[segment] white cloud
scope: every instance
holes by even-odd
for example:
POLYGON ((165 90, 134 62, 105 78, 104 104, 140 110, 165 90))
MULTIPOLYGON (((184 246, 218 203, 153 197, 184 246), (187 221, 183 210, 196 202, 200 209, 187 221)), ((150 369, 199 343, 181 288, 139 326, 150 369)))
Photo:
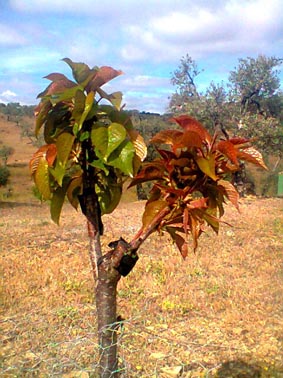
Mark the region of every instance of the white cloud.
MULTIPOLYGON (((168 96, 173 93, 169 78, 164 78, 146 75, 125 75, 112 84, 108 84, 112 91, 122 89, 124 94, 123 99, 126 104, 126 109, 139 109, 144 111, 157 112, 165 112, 168 105, 168 96), (117 85, 117 88, 113 87, 117 85)), ((109 91, 108 87, 106 91, 109 91)))
POLYGON ((51 72, 62 71, 70 77, 71 73, 68 67, 59 60, 67 56, 76 61, 83 61, 90 65, 108 65, 124 71, 125 75, 113 81, 109 87, 124 91, 128 107, 135 107, 144 110, 156 109, 158 105, 162 109, 168 97, 173 91, 169 78, 171 72, 177 68, 181 57, 188 53, 207 73, 207 68, 212 69, 207 76, 201 75, 205 82, 224 80, 239 58, 261 54, 281 56, 283 44, 283 24, 281 20, 283 12, 283 0, 197 0, 169 0, 101 0, 10 0, 9 4, 13 14, 10 20, 6 19, 6 25, 0 24, 0 45, 9 47, 8 51, 0 52, 0 80, 8 82, 13 78, 18 80, 14 86, 4 85, 0 91, 8 87, 20 93, 32 93, 27 85, 25 91, 19 90, 24 74, 29 75, 35 98, 39 84, 44 88, 46 83, 40 78, 51 72))
POLYGON ((221 2, 222 6, 213 9, 203 6, 181 9, 176 6, 173 11, 169 12, 165 15, 156 15, 150 18, 146 24, 137 24, 125 27, 124 33, 131 35, 131 41, 122 51, 123 58, 136 61, 140 58, 144 60, 151 59, 158 61, 172 61, 176 56, 181 56, 186 52, 199 59, 212 53, 255 53, 261 48, 266 47, 281 39, 283 34, 283 26, 281 18, 283 11, 283 4, 281 0, 270 0, 267 4, 266 0, 237 1, 221 2), (131 51, 136 52, 131 55, 131 51))
POLYGON ((20 33, 18 32, 12 27, 4 24, 0 24, 0 46, 17 46, 24 45, 27 43, 27 39, 20 33))
POLYGON ((16 93, 12 92, 14 91, 8 90, 3 91, 0 95, 0 96, 9 97, 15 97, 17 96, 16 93))
POLYGON ((9 90, 5 90, 1 93, 0 94, 0 103, 6 103, 4 104, 15 101, 15 99, 17 96, 17 94, 12 91, 8 89, 9 90))

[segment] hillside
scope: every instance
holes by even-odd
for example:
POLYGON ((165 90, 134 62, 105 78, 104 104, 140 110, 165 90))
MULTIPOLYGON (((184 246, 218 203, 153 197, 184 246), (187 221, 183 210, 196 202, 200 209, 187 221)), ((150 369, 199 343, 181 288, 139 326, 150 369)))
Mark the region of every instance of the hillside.
MULTIPOLYGON (((11 173, 9 183, 6 188, 0 188, 0 199, 6 196, 9 190, 12 189, 13 199, 21 201, 31 197, 31 189, 33 185, 32 181, 30 178, 28 166, 30 159, 36 148, 32 144, 30 139, 26 137, 21 137, 21 129, 16 122, 7 121, 7 116, 0 113, 0 138, 1 146, 13 147, 14 153, 8 157, 7 165, 11 173)), ((23 119, 27 122, 32 123, 33 121, 31 118, 23 119)))

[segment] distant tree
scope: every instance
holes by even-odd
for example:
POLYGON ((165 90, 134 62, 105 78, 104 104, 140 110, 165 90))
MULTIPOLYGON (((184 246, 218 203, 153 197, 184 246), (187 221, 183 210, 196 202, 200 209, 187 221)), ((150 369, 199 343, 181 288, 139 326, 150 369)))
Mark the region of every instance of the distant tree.
POLYGON ((200 97, 197 87, 196 83, 196 79, 202 71, 198 67, 196 61, 192 59, 192 57, 187 54, 186 56, 181 58, 180 63, 178 67, 172 74, 171 79, 171 83, 176 87, 176 91, 171 98, 169 108, 174 111, 182 110, 185 104, 190 100, 192 101, 196 98, 200 97))
POLYGON ((228 112, 228 101, 227 103, 228 94, 223 82, 220 84, 212 81, 202 94, 199 90, 196 81, 197 77, 204 71, 199 69, 197 64, 188 54, 181 59, 178 69, 172 74, 171 81, 177 88, 176 92, 171 97, 169 105, 169 109, 175 114, 179 114, 186 113, 198 119, 213 133, 217 125, 224 130, 224 125, 228 118, 231 123, 231 115, 229 110, 228 112))
POLYGON ((2 159, 2 163, 5 167, 7 164, 8 157, 14 153, 14 149, 11 147, 4 145, 0 147, 0 159, 2 159))
POLYGON ((3 186, 7 185, 10 174, 10 173, 9 169, 5 166, 1 166, 0 164, 0 187, 3 186))
POLYGON ((245 59, 239 59, 238 65, 234 70, 230 72, 229 81, 233 96, 235 96, 236 101, 240 103, 241 114, 245 114, 246 112, 261 113, 263 114, 269 111, 268 104, 265 99, 271 99, 278 91, 280 87, 279 71, 277 68, 282 64, 283 59, 275 57, 267 57, 263 55, 260 55, 256 58, 249 57, 245 59))

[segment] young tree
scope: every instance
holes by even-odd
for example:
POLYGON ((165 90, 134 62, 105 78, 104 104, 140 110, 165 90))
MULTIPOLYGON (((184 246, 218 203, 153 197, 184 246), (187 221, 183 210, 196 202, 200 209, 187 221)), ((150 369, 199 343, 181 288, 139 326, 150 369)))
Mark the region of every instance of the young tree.
POLYGON ((152 143, 157 146, 159 157, 152 162, 146 163, 138 170, 146 155, 146 147, 142 138, 133 128, 130 118, 121 108, 122 95, 119 91, 108 95, 101 87, 107 82, 120 75, 122 71, 117 71, 110 67, 95 67, 91 69, 83 63, 75 63, 66 57, 64 61, 71 67, 75 82, 70 80, 62 74, 54 73, 47 76, 51 83, 39 96, 41 100, 36 110, 36 135, 42 127, 46 143, 33 156, 30 163, 31 172, 43 199, 50 200, 51 217, 58 224, 65 196, 74 208, 80 208, 86 218, 90 243, 89 254, 96 286, 95 293, 100 353, 98 374, 101 378, 118 377, 116 294, 117 285, 122 276, 128 275, 138 260, 138 249, 149 236, 156 231, 169 233, 184 258, 188 255, 188 235, 192 236, 194 250, 206 224, 217 233, 219 229, 219 219, 224 213, 223 205, 226 199, 232 202, 238 209, 238 193, 228 179, 228 176, 239 168, 239 160, 246 160, 265 168, 261 155, 252 147, 247 139, 237 138, 222 140, 218 134, 211 136, 199 122, 188 116, 181 116, 173 119, 182 129, 162 130, 152 138, 152 143), (128 176, 133 177, 131 186, 152 180, 153 188, 150 197, 146 204, 140 229, 130 242, 121 238, 109 244, 110 251, 102 251, 100 237, 103 233, 102 214, 110 213, 116 208, 121 197, 123 183, 128 176), (107 100, 109 105, 103 104, 103 100, 107 100))

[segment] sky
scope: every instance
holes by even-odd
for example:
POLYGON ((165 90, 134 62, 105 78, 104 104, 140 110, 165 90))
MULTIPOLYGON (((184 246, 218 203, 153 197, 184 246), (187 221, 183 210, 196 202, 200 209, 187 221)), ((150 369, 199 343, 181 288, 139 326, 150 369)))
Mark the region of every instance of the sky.
POLYGON ((181 58, 187 54, 193 58, 202 72, 196 81, 199 90, 205 90, 211 81, 215 83, 227 82, 230 71, 237 67, 239 58, 256 57, 261 54, 283 58, 283 0, 110 0, 0 0, 0 102, 19 102, 23 104, 34 105, 38 103, 37 95, 50 83, 43 77, 53 72, 62 72, 72 80, 71 69, 61 60, 66 57, 74 61, 87 63, 90 67, 107 65, 122 70, 124 74, 115 79, 103 88, 109 92, 119 90, 123 92, 123 100, 126 109, 163 113, 168 109, 169 98, 175 90, 170 81, 173 72, 178 68, 181 58))

